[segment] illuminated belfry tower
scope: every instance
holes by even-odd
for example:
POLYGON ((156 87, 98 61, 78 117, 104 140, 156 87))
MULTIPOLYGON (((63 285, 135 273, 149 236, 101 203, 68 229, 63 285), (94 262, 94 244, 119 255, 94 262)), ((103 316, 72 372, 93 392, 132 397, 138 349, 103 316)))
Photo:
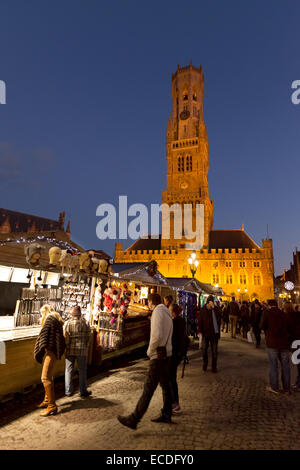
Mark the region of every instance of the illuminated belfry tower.
MULTIPOLYGON (((209 246, 209 232, 213 226, 213 202, 209 197, 208 173, 209 165, 209 143, 203 113, 204 85, 204 77, 201 65, 199 69, 191 64, 183 68, 178 65, 177 70, 172 76, 172 91, 173 109, 168 121, 166 145, 167 163, 167 188, 162 194, 162 202, 171 205, 177 203, 181 205, 192 204, 193 224, 193 230, 196 230, 195 219, 195 208, 197 203, 204 205, 204 249, 209 246)), ((176 249, 185 248, 191 241, 184 238, 175 240, 172 218, 171 219, 171 234, 170 239, 161 239, 161 249, 171 248, 176 249)))

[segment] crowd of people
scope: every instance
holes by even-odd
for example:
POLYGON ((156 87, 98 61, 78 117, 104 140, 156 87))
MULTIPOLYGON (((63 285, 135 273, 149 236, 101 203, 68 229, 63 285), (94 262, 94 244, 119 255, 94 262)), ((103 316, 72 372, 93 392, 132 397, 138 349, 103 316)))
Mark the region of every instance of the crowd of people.
MULTIPOLYGON (((277 301, 271 298, 268 302, 259 302, 257 298, 251 303, 247 301, 237 302, 233 296, 230 302, 214 301, 213 298, 208 298, 205 307, 198 311, 198 324, 199 342, 202 338, 203 362, 203 370, 207 371, 208 356, 207 352, 209 343, 211 344, 212 366, 212 371, 216 372, 217 363, 218 343, 220 332, 230 333, 233 339, 239 335, 251 343, 255 343, 257 349, 261 344, 261 332, 264 331, 267 352, 269 361, 269 377, 270 385, 267 390, 278 395, 280 390, 279 383, 279 364, 281 368, 282 392, 291 393, 291 370, 292 364, 291 357, 293 352, 298 346, 295 342, 300 340, 300 315, 299 306, 287 301, 279 308, 277 301)), ((300 364, 297 364, 297 378, 293 386, 294 390, 300 390, 300 364)))
MULTIPOLYGON (((283 392, 291 393, 291 355, 297 339, 300 347, 300 310, 290 302, 286 302, 283 308, 279 308, 276 300, 272 299, 266 303, 255 300, 251 303, 246 301, 238 302, 233 297, 229 303, 216 300, 211 294, 206 300, 205 305, 197 311, 196 320, 199 343, 202 347, 203 367, 205 373, 208 368, 208 351, 210 345, 212 372, 217 373, 218 345, 222 332, 230 333, 232 338, 242 337, 255 344, 258 349, 261 344, 261 331, 264 331, 266 346, 269 362, 269 375, 270 385, 267 390, 278 395, 280 390, 279 383, 279 363, 281 367, 281 375, 283 392)), ((156 389, 159 383, 163 392, 163 406, 158 417, 151 421, 159 423, 172 423, 171 417, 182 412, 180 404, 177 377, 178 366, 186 357, 189 341, 185 320, 182 314, 183 308, 174 302, 172 295, 162 299, 158 293, 149 294, 148 303, 151 314, 150 338, 147 355, 150 360, 143 391, 133 412, 127 416, 118 416, 119 422, 125 426, 135 429, 147 410, 156 389)), ((80 307, 74 307, 71 318, 64 323, 61 317, 49 304, 42 307, 41 330, 36 342, 34 354, 37 361, 43 364, 41 377, 45 392, 45 397, 39 407, 45 408, 40 415, 47 416, 57 413, 54 390, 53 373, 55 363, 65 354, 65 394, 70 397, 73 393, 72 376, 75 360, 78 364, 80 397, 84 398, 92 394, 87 389, 87 360, 91 329, 81 314, 80 307)), ((297 378, 293 388, 300 391, 300 364, 297 364, 297 378)))

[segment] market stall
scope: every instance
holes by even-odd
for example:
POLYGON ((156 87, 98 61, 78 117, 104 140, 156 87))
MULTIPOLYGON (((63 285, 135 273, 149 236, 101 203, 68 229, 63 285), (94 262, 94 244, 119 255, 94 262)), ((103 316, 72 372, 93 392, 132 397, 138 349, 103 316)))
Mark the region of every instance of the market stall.
MULTIPOLYGON (((21 392, 40 382, 41 367, 34 359, 33 354, 35 342, 40 330, 40 309, 45 304, 50 304, 66 319, 73 305, 80 305, 88 321, 90 312, 91 281, 85 272, 81 273, 80 268, 82 253, 80 247, 70 241, 43 236, 33 236, 19 239, 13 238, 0 241, 0 380, 0 398, 16 392, 21 392)), ((54 374, 55 376, 64 374, 64 360, 57 362, 54 374)))
POLYGON ((151 313, 148 307, 148 297, 150 293, 158 292, 162 297, 168 294, 172 291, 167 281, 157 269, 156 261, 151 263, 113 264, 111 274, 107 276, 103 276, 95 290, 94 301, 92 308, 92 319, 93 325, 97 330, 97 346, 102 348, 102 359, 122 354, 131 350, 139 348, 147 345, 149 340, 150 328, 150 323, 149 318, 151 313))
POLYGON ((167 278, 169 286, 173 288, 176 294, 175 301, 183 308, 183 315, 186 321, 187 332, 189 336, 197 337, 196 316, 197 309, 201 308, 204 304, 208 295, 213 295, 216 299, 223 294, 222 289, 213 286, 209 284, 203 283, 194 278, 167 278))

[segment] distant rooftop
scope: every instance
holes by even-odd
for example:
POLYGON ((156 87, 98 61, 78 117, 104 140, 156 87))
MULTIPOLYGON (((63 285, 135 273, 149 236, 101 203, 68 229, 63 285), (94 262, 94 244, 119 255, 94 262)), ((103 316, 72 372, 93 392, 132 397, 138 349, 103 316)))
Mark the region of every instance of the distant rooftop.
MULTIPOLYGON (((0 208, 0 234, 21 233, 35 233, 46 232, 65 231, 64 227, 65 223, 65 212, 60 212, 58 220, 49 219, 29 214, 14 211, 2 208, 0 208)), ((66 232, 70 233, 70 222, 67 227, 66 232)))

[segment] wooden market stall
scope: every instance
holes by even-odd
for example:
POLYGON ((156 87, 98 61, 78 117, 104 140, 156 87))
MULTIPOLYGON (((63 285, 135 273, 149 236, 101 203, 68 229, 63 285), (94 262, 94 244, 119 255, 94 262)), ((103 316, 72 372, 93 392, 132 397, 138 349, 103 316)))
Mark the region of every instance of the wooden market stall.
MULTIPOLYGON (((65 280, 70 279, 70 275, 65 273, 67 265, 54 259, 49 259, 49 250, 53 248, 56 253, 56 259, 65 259, 64 255, 68 254, 69 258, 73 261, 81 255, 82 249, 68 239, 59 239, 49 235, 18 237, 12 237, 0 240, 0 398, 18 392, 22 392, 40 382, 41 370, 41 365, 34 360, 33 354, 35 342, 40 330, 40 308, 45 304, 51 304, 65 319, 68 311, 74 303, 70 299, 70 284, 65 280)), ((82 303, 83 313, 88 314, 90 289, 87 280, 81 277, 79 287, 83 290, 82 303)), ((64 374, 64 360, 59 360, 56 365, 54 375, 58 376, 64 374)), ((76 294, 80 293, 78 288, 76 294)))
POLYGON ((183 315, 186 321, 187 333, 191 336, 197 337, 196 316, 196 311, 203 306, 209 294, 217 298, 224 293, 221 288, 217 288, 209 284, 203 283, 194 278, 167 278, 168 283, 174 290, 175 302, 181 306, 183 310, 183 315))
POLYGON ((167 281, 157 269, 157 262, 148 262, 150 263, 113 264, 111 274, 107 276, 102 276, 102 283, 96 288, 92 310, 92 322, 97 331, 97 344, 102 350, 102 359, 119 355, 124 354, 130 351, 147 345, 149 341, 150 329, 150 323, 149 319, 151 313, 148 307, 148 297, 150 293, 157 292, 163 297, 174 291, 167 281))

